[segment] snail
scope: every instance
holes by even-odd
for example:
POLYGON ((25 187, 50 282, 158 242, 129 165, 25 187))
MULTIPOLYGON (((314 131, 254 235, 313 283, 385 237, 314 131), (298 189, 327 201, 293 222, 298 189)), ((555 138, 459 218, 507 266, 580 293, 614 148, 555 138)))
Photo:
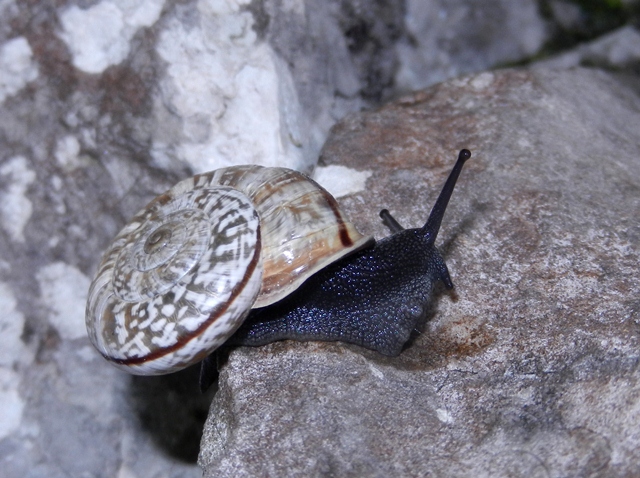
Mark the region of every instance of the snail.
POLYGON ((314 181, 297 171, 251 165, 225 168, 185 179, 152 201, 127 224, 108 247, 89 290, 86 312, 86 323, 90 341, 109 362, 136 375, 155 375, 173 372, 202 361, 223 344, 256 346, 283 339, 349 342, 391 356, 399 355, 425 310, 435 283, 441 280, 449 290, 453 286, 446 264, 434 244, 443 216, 463 165, 472 153, 463 148, 423 228, 403 229, 386 209, 379 214, 393 234, 379 241, 360 234, 339 209, 336 200, 314 181))

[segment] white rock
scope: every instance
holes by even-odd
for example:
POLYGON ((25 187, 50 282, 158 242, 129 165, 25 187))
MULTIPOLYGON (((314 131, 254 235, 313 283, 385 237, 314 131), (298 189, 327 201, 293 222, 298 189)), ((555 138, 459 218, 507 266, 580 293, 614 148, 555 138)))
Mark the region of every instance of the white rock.
POLYGON ((52 311, 48 318, 63 339, 74 339, 86 337, 86 330, 84 316, 85 307, 90 281, 83 273, 71 265, 61 262, 56 262, 41 268, 35 276, 39 283, 41 292, 41 299, 45 307, 52 311))
POLYGON ((0 335, 3 340, 3 344, 0 348, 0 366, 10 367, 23 359, 26 348, 21 338, 24 330, 25 322, 24 315, 17 308, 17 303, 16 298, 12 290, 8 284, 0 282, 0 310, 2 310, 2 314, 0 314, 0 335))
POLYGON ((24 242, 23 230, 30 218, 32 213, 32 203, 26 196, 26 191, 29 186, 36 178, 35 172, 28 168, 28 164, 26 158, 18 156, 8 160, 4 165, 0 166, 0 176, 5 176, 1 179, 6 182, 6 186, 0 194, 0 211, 1 225, 8 233, 12 240, 19 242, 24 242))
POLYGON ((336 198, 345 196, 356 193, 365 189, 366 185, 366 180, 372 175, 372 171, 359 171, 340 165, 328 165, 330 166, 318 167, 314 171, 313 178, 336 198))
POLYGON ((287 166, 297 169, 304 168, 303 150, 306 140, 297 94, 288 68, 267 44, 259 41, 253 29, 253 17, 249 12, 240 10, 241 2, 227 0, 214 2, 201 1, 197 4, 201 15, 199 25, 185 25, 174 18, 160 36, 157 53, 167 62, 166 76, 161 83, 162 99, 156 103, 158 108, 165 108, 180 118, 182 128, 179 133, 166 136, 157 135, 151 153, 159 164, 166 164, 166 158, 174 155, 188 163, 196 173, 229 165, 250 163, 287 166))
POLYGON ((0 414, 0 439, 3 439, 19 429, 22 418, 24 403, 18 392, 18 387, 20 383, 20 377, 16 372, 0 367, 0 409, 3 411, 0 414))
POLYGON ((454 420, 451 414, 448 410, 444 409, 436 409, 436 414, 439 420, 444 423, 448 424, 453 422, 454 420))
POLYGON ((127 57, 130 48, 129 44, 131 39, 139 28, 150 26, 157 21, 164 4, 164 0, 145 0, 138 2, 131 0, 113 0, 101 2, 87 9, 82 9, 74 5, 61 12, 59 16, 63 30, 60 34, 61 39, 65 42, 73 57, 72 61, 75 67, 88 73, 100 73, 110 66, 120 63, 127 57))
POLYGON ((0 46, 0 104, 2 104, 6 98, 15 94, 19 91, 29 82, 37 78, 38 74, 38 68, 37 64, 33 59, 33 54, 29 44, 24 37, 17 37, 6 42, 0 46))
POLYGON ((58 139, 54 155, 59 164, 67 171, 71 171, 80 167, 87 163, 79 154, 80 150, 80 144, 77 138, 71 134, 58 139))

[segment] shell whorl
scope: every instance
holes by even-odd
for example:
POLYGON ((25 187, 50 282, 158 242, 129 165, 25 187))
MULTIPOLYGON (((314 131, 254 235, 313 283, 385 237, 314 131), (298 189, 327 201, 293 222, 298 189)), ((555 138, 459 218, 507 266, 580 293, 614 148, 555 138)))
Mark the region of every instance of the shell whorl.
POLYGON ((123 229, 106 252, 90 291, 86 317, 88 331, 93 343, 106 358, 131 372, 144 374, 165 373, 182 368, 204 357, 209 351, 221 345, 238 326, 248 311, 246 304, 251 304, 259 292, 261 280, 259 216, 246 196, 230 188, 209 189, 197 178, 181 183, 155 200, 123 229))
POLYGON ((140 211, 116 237, 104 255, 89 293, 86 316, 89 337, 100 353, 117 366, 136 374, 160 374, 175 371, 199 361, 228 339, 253 307, 265 306, 288 295, 313 273, 350 252, 366 245, 371 239, 362 236, 342 216, 334 200, 327 192, 301 173, 281 168, 263 168, 259 166, 238 166, 201 174, 180 182, 140 211))
POLYGON ((284 168, 269 168, 253 165, 247 165, 220 169, 210 173, 212 182, 243 191, 252 201, 261 217, 263 272, 261 291, 253 307, 257 308, 267 306, 285 297, 295 290, 312 274, 343 257, 372 243, 372 237, 360 234, 340 210, 336 200, 322 187, 302 173, 284 168))

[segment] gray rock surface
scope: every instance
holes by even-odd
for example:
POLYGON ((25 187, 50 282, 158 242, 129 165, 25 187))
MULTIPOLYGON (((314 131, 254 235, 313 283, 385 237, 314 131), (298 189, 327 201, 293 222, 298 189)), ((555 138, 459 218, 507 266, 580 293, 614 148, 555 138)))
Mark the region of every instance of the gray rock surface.
MULTIPOLYGON (((109 0, 41 2, 0 1, 0 292, 2 344, 0 355, 0 475, 10 477, 117 476, 121 478, 201 476, 195 463, 201 430, 214 391, 202 398, 195 390, 194 370, 163 378, 133 378, 110 368, 95 352, 85 336, 83 315, 88 284, 104 247, 131 215, 151 198, 190 173, 234 162, 275 163, 309 169, 332 124, 347 114, 377 104, 379 99, 395 95, 393 81, 400 69, 408 73, 399 45, 412 55, 422 48, 436 48, 448 61, 428 64, 433 78, 444 78, 463 70, 448 67, 465 63, 470 48, 479 70, 519 55, 495 55, 495 29, 486 54, 467 35, 453 35, 434 20, 436 35, 428 42, 406 43, 413 10, 405 2, 362 0, 301 1, 109 0)), ((372 219, 363 226, 384 234, 369 204, 359 204, 357 194, 373 170, 354 171, 331 164, 317 170, 358 217, 372 219)), ((505 10, 493 19, 520 18, 525 31, 539 31, 541 19, 526 1, 521 6, 529 16, 516 12, 519 2, 488 2, 488 8, 505 10)), ((424 204, 427 190, 402 185, 413 176, 407 169, 397 171, 392 187, 424 204)), ((439 7, 460 31, 470 24, 454 20, 467 11, 464 2, 425 2, 439 7)), ((442 170, 448 169, 452 144, 442 142, 442 170)), ((510 27, 508 31, 517 38, 520 32, 510 27)), ((515 49, 528 56, 528 48, 515 49)))
MULTIPOLYGON (((310 170, 331 124, 348 112, 370 105, 390 90, 396 67, 395 39, 403 33, 402 3, 363 1, 300 2, 227 0, 146 1, 105 0, 96 2, 69 2, 54 8, 40 1, 21 5, 8 1, 1 4, 4 30, 0 30, 1 101, 6 103, 3 117, 14 119, 20 113, 11 106, 17 102, 34 115, 43 110, 60 121, 45 125, 58 144, 39 148, 42 158, 49 153, 68 169, 84 163, 79 153, 114 156, 125 162, 139 162, 182 175, 186 167, 198 172, 230 164, 252 163, 285 165, 310 170), (28 85, 36 93, 30 102, 11 98, 28 85)), ((17 125, 5 132, 7 141, 23 138, 23 131, 17 125)), ((31 133, 42 136, 45 130, 31 133)))
POLYGON ((540 2, 533 0, 521 0, 517 2, 506 0, 436 0, 432 1, 416 0, 407 0, 405 14, 407 35, 398 42, 397 49, 400 61, 397 77, 397 87, 403 90, 416 90, 464 73, 477 72, 498 65, 529 58, 539 51, 546 41, 550 41, 553 30, 552 25, 541 13, 540 2))
POLYGON ((534 68, 546 68, 565 69, 577 66, 595 66, 606 69, 625 70, 632 72, 640 67, 640 32, 633 26, 627 25, 594 40, 580 45, 574 49, 536 63, 534 68))
POLYGON ((0 1, 0 305, 0 326, 4 339, 0 352, 0 475, 8 477, 57 477, 96 476, 143 477, 201 476, 196 461, 201 431, 212 395, 200 397, 192 371, 179 376, 154 379, 132 378, 113 369, 101 359, 85 337, 84 310, 88 286, 105 245, 137 210, 154 196, 195 171, 235 163, 260 162, 309 168, 335 119, 370 104, 388 88, 395 70, 393 42, 401 26, 401 4, 390 2, 325 2, 166 1, 24 2, 0 1), (359 26, 367 31, 355 50, 350 45, 359 26))
POLYGON ((365 189, 341 200, 362 231, 386 234, 375 213, 387 206, 404 225, 421 225, 460 147, 474 151, 454 195, 439 238, 457 290, 453 294, 439 293, 421 331, 398 358, 388 358, 360 348, 341 344, 282 342, 259 348, 242 348, 232 352, 220 375, 219 388, 206 425, 199 462, 209 476, 636 476, 640 471, 640 370, 639 262, 640 248, 640 162, 638 156, 640 113, 639 91, 628 87, 626 78, 593 70, 579 69, 561 72, 508 70, 452 80, 399 100, 377 111, 351 115, 334 127, 320 161, 325 165, 340 165, 371 173, 365 189))

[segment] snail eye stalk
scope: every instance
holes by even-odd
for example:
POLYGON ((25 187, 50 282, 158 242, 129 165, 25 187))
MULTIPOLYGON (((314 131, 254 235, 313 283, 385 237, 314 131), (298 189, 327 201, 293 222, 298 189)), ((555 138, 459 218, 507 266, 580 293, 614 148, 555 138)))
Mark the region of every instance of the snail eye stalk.
POLYGON ((423 233, 430 243, 435 243, 441 224, 443 217, 459 176, 465 163, 471 156, 471 152, 466 149, 462 149, 459 153, 458 158, 434 206, 426 223, 422 229, 423 233))

